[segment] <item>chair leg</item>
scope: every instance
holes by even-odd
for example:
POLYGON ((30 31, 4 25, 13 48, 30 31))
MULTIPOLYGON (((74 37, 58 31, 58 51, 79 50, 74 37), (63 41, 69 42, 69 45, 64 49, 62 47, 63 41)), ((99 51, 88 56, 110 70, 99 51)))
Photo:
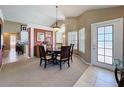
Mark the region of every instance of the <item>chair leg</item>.
POLYGON ((71 62, 73 62, 73 59, 71 55, 71 62))
POLYGON ((42 57, 40 60, 40 67, 42 63, 42 57))
POLYGON ((46 68, 47 61, 45 60, 44 68, 46 68))
POLYGON ((60 71, 62 68, 62 62, 60 60, 60 71))
POLYGON ((68 59, 68 67, 70 67, 70 63, 68 59))

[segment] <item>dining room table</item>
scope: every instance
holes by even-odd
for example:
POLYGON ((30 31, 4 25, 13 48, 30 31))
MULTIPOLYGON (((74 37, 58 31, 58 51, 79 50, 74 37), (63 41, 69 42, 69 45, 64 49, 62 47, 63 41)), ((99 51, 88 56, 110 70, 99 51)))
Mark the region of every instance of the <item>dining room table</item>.
POLYGON ((51 55, 53 64, 55 64, 55 65, 59 63, 57 59, 57 57, 61 55, 61 49, 55 49, 53 50, 46 50, 47 54, 50 55, 51 55))

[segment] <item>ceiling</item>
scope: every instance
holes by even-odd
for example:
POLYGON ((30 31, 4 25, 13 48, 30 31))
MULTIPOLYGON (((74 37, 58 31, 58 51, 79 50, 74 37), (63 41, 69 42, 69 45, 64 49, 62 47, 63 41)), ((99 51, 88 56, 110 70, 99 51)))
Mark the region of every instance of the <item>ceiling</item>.
MULTIPOLYGON (((2 10, 4 17, 5 20, 14 21, 14 22, 18 22, 26 24, 36 24, 45 26, 49 26, 53 24, 55 22, 56 18, 56 11, 55 6, 51 5, 0 5, 0 9, 2 10)), ((88 10, 97 9, 112 7, 116 7, 112 5, 61 5, 60 7, 59 5, 58 14, 58 18, 59 20, 63 20, 67 17, 74 17, 78 16, 84 12, 88 10)))

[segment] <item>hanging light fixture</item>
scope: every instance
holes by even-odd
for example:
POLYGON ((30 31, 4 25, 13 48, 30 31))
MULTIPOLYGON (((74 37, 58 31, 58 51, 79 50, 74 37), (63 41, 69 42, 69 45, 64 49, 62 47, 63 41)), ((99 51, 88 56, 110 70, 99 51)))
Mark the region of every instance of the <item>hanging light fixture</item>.
POLYGON ((58 25, 57 18, 58 9, 57 11, 58 7, 57 5, 56 7, 56 22, 54 27, 53 25, 53 29, 56 33, 60 28, 58 25))

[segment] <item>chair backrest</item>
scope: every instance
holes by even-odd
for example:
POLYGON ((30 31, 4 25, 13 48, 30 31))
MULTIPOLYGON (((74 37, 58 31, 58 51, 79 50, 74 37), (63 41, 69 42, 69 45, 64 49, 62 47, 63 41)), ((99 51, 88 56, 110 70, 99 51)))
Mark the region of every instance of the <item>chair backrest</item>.
POLYGON ((71 48, 70 52, 72 56, 73 53, 74 45, 74 44, 70 44, 71 48))
POLYGON ((45 58, 46 56, 46 55, 45 51, 44 46, 39 45, 40 58, 45 58))
POLYGON ((61 60, 67 58, 71 57, 70 56, 70 52, 71 46, 62 46, 61 49, 61 54, 60 58, 61 60))

